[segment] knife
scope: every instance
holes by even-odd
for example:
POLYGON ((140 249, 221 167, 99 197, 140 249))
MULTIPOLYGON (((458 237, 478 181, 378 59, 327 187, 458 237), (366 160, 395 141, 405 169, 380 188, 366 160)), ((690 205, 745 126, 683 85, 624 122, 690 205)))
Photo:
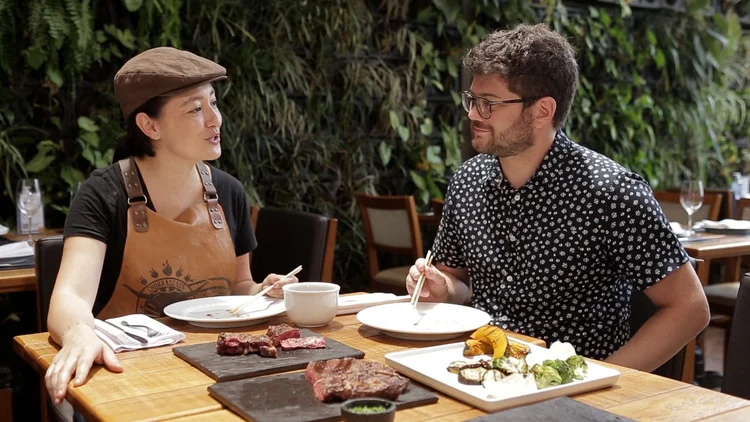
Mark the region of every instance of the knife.
POLYGON ((148 344, 148 340, 142 337, 135 334, 133 334, 114 324, 106 320, 102 320, 102 321, 119 330, 125 333, 125 334, 138 341, 143 345, 144 345, 148 344))

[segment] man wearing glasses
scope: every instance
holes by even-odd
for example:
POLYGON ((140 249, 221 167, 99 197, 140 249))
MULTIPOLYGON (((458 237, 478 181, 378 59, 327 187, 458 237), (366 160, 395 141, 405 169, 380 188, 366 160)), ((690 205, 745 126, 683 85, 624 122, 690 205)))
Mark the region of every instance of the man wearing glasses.
POLYGON ((447 194, 441 224, 433 249, 436 265, 425 269, 424 258, 412 265, 406 284, 410 294, 422 271, 426 276, 421 301, 468 303, 491 314, 493 324, 551 342, 557 340, 572 343, 579 354, 646 371, 654 371, 706 327, 710 315, 703 290, 684 250, 644 180, 613 161, 571 141, 562 130, 575 95, 579 71, 572 48, 563 37, 542 25, 521 25, 513 29, 490 33, 464 57, 464 67, 474 75, 470 90, 462 93, 462 103, 472 124, 472 145, 480 154, 465 163, 452 178, 447 194), (660 310, 631 339, 629 330, 630 298, 635 289, 643 291, 660 310))

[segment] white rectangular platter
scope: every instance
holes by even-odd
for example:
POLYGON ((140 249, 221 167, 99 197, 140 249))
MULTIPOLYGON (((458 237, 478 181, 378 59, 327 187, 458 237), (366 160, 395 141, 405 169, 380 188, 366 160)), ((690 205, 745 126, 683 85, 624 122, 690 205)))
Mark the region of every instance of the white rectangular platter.
MULTIPOLYGON (((389 353, 385 355, 386 363, 404 375, 475 407, 487 412, 496 412, 504 409, 562 396, 569 396, 614 385, 620 377, 619 371, 599 365, 587 359, 588 372, 583 380, 576 380, 567 384, 547 388, 534 392, 511 397, 497 398, 488 397, 487 390, 481 385, 466 385, 458 382, 458 375, 448 372, 447 367, 451 362, 463 360, 469 361, 473 360, 490 359, 490 356, 464 357, 462 353, 464 346, 462 342, 438 346, 389 353)), ((531 353, 546 354, 547 349, 529 343, 531 353)), ((519 343, 529 344, 515 339, 519 343)))

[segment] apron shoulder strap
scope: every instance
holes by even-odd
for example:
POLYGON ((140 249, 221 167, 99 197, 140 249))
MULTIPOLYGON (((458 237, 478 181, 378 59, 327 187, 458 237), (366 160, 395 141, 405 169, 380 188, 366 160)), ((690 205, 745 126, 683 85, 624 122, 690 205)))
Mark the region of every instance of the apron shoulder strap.
POLYGON ((129 212, 132 212, 136 232, 148 232, 148 220, 146 210, 147 199, 143 191, 138 175, 137 167, 132 157, 118 161, 120 167, 122 180, 125 186, 128 197, 129 212))
POLYGON ((204 200, 207 204, 209 215, 212 223, 215 229, 222 229, 224 226, 223 218, 219 208, 218 194, 211 178, 211 174, 207 165, 200 160, 196 165, 199 174, 201 178, 204 190, 204 200))

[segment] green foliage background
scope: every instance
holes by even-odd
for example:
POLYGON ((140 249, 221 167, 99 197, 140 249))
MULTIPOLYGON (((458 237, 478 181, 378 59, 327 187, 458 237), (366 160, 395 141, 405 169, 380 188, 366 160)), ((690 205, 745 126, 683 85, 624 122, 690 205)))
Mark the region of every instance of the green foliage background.
POLYGON ((267 1, 211 0, 0 0, 0 173, 3 195, 0 199, 0 222, 13 225, 15 180, 26 175, 40 178, 46 193, 48 226, 62 226, 69 201, 69 189, 91 172, 110 163, 116 138, 122 133, 121 120, 112 92, 111 78, 126 59, 147 48, 164 44, 187 49, 224 64, 231 78, 217 84, 224 121, 223 136, 224 154, 216 164, 239 178, 253 203, 322 213, 339 219, 336 279, 351 290, 366 287, 364 238, 353 193, 414 194, 421 206, 444 192, 448 178, 461 162, 461 128, 464 118, 457 101, 462 84, 460 60, 464 51, 489 31, 522 22, 546 22, 571 40, 578 52, 581 71, 580 89, 566 129, 574 139, 609 156, 646 177, 656 189, 675 186, 684 175, 699 177, 716 186, 726 186, 731 172, 745 165, 733 139, 748 136, 746 117, 748 48, 737 16, 730 10, 713 10, 707 0, 687 0, 687 11, 638 12, 627 5, 547 0, 287 0, 267 1))

